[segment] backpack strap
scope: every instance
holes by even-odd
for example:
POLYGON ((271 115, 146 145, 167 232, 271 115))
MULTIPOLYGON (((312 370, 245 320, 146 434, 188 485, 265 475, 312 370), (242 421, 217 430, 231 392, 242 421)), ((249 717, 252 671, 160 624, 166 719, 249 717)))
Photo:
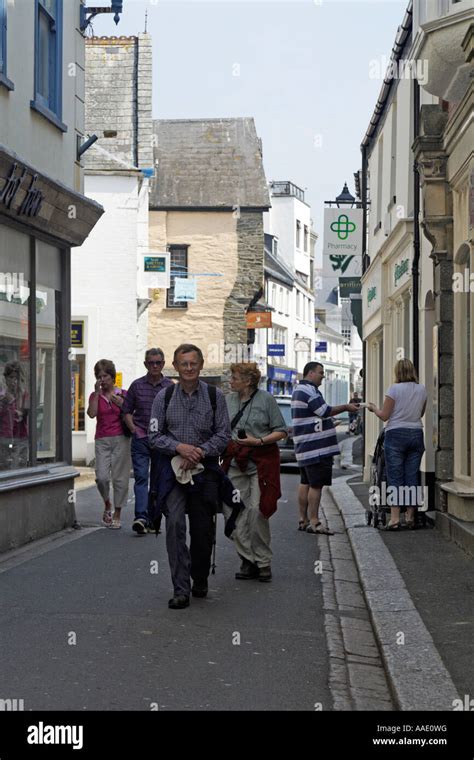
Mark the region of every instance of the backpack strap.
POLYGON ((208 384, 208 390, 209 398, 213 412, 213 417, 212 430, 214 434, 215 432, 216 423, 215 421, 217 402, 217 391, 216 386, 208 384))
POLYGON ((164 411, 164 429, 163 431, 166 435, 168 431, 167 421, 166 416, 167 418, 167 411, 170 401, 175 389, 175 384, 166 387, 164 402, 165 402, 164 411))

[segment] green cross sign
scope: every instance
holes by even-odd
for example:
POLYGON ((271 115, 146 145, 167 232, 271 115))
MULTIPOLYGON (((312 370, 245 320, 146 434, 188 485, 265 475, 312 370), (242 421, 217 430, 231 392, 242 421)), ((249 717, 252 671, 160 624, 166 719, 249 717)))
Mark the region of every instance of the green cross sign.
POLYGON ((350 234, 356 230, 356 224, 350 220, 346 214, 340 214, 337 220, 330 225, 330 228, 332 231, 337 233, 337 237, 341 240, 346 240, 350 234))

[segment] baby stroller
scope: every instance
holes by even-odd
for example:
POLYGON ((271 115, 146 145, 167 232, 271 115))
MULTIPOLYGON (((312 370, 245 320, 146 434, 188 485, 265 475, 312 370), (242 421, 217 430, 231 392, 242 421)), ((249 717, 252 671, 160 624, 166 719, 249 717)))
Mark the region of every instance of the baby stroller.
POLYGON ((369 492, 369 500, 366 515, 366 521, 369 526, 373 523, 373 527, 377 528, 380 522, 384 527, 386 523, 386 514, 391 510, 383 502, 383 496, 386 492, 386 476, 384 446, 385 430, 383 429, 379 434, 375 448, 370 471, 369 492))

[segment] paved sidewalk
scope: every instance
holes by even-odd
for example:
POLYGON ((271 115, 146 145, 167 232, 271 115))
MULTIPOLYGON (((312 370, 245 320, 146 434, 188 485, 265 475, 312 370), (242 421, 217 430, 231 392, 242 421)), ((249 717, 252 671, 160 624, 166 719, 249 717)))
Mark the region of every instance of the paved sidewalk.
POLYGON ((473 647, 474 635, 474 565, 459 547, 443 538, 439 532, 429 527, 412 532, 384 533, 365 524, 365 505, 368 501, 368 485, 361 482, 360 475, 338 480, 330 489, 341 513, 348 533, 371 618, 398 709, 407 710, 453 710, 453 700, 474 693, 473 647))

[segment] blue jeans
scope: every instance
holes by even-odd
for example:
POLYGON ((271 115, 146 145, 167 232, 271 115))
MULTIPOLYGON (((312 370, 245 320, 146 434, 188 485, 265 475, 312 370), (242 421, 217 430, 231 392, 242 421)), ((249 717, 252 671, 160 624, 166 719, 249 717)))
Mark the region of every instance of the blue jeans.
POLYGON ((133 435, 131 445, 131 455, 135 481, 134 485, 135 505, 135 519, 143 519, 147 525, 151 525, 148 509, 149 501, 152 496, 151 492, 154 484, 154 466, 156 454, 151 447, 147 437, 140 438, 133 435))
POLYGON ((419 428, 395 428, 394 430, 386 430, 384 444, 385 461, 387 480, 387 487, 397 487, 396 497, 391 491, 391 506, 417 506, 416 488, 419 484, 419 470, 422 457, 425 450, 423 438, 423 430, 419 428), (400 492, 401 487, 410 487, 411 491, 400 492))

